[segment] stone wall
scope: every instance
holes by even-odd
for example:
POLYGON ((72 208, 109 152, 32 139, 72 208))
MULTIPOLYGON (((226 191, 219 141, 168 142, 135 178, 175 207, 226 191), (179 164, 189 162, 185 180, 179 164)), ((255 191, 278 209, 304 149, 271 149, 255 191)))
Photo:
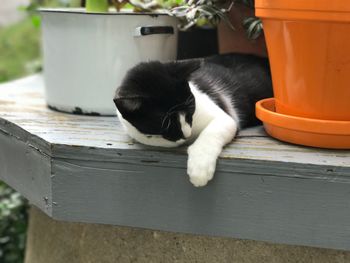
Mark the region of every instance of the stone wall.
POLYGON ((263 242, 249 241, 227 238, 209 237, 132 228, 103 225, 77 223, 59 222, 51 219, 36 208, 31 208, 31 214, 27 245, 26 263, 123 263, 136 262, 153 263, 184 262, 218 263, 222 262, 233 263, 341 263, 350 262, 350 252, 296 246, 276 245, 263 242))

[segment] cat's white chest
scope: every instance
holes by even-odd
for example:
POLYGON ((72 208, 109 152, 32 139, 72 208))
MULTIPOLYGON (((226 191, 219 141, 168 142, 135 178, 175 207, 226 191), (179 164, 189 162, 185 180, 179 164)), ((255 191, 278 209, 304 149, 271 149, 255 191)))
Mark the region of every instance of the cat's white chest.
MULTIPOLYGON (((192 131, 191 138, 192 140, 196 139, 199 135, 208 125, 211 122, 216 118, 227 115, 213 100, 209 98, 209 96, 201 92, 193 83, 189 82, 189 84, 191 91, 194 96, 195 100, 195 111, 192 118, 192 131)), ((234 111, 233 107, 229 104, 228 106, 234 111)))
POLYGON ((192 139, 195 139, 194 143, 188 148, 188 153, 187 172, 190 178, 191 183, 197 187, 206 185, 213 177, 215 172, 217 159, 221 152, 223 147, 233 139, 237 131, 238 123, 235 119, 237 116, 232 105, 227 104, 230 114, 225 112, 205 94, 201 92, 190 82, 189 84, 196 101, 196 107, 192 123, 192 139))

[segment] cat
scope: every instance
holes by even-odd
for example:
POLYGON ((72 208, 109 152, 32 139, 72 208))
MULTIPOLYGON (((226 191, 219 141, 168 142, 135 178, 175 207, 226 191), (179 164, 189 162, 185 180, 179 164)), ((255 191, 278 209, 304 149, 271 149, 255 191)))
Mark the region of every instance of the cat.
POLYGON ((116 92, 114 99, 119 119, 130 136, 141 143, 148 145, 167 147, 175 147, 186 143, 190 144, 188 150, 187 173, 192 184, 197 187, 205 186, 214 176, 217 160, 224 146, 231 142, 240 129, 259 124, 258 120, 255 116, 255 103, 259 100, 273 96, 270 72, 268 59, 252 55, 234 53, 222 55, 217 55, 207 58, 161 63, 157 61, 143 62, 129 70, 116 92))

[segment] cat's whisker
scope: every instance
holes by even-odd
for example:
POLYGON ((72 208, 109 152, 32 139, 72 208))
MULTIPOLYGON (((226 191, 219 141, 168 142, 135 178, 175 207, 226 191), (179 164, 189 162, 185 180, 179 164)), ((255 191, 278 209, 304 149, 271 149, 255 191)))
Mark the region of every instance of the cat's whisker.
POLYGON ((163 128, 166 120, 168 119, 168 115, 165 115, 165 116, 162 121, 161 128, 163 128))
POLYGON ((194 97, 193 96, 189 96, 184 103, 185 105, 189 105, 190 104, 194 101, 194 97))
POLYGON ((176 111, 174 110, 183 104, 183 103, 179 104, 178 104, 172 107, 168 110, 167 114, 171 114, 172 113, 176 111))
POLYGON ((171 114, 176 113, 174 112, 170 112, 172 113, 167 113, 163 119, 162 124, 161 126, 164 131, 168 131, 169 127, 170 129, 171 123, 171 117, 170 119, 171 114), (165 126, 165 122, 167 122, 166 127, 163 126, 165 126))
POLYGON ((169 119, 168 124, 166 128, 166 131, 168 131, 169 127, 170 129, 171 123, 171 119, 169 119))
POLYGON ((162 131, 168 131, 168 130, 170 127, 171 123, 171 119, 169 118, 164 118, 162 124, 161 129, 162 127, 162 131), (167 121, 166 128, 165 126, 165 122, 167 121))
POLYGON ((168 110, 167 115, 168 113, 170 114, 174 112, 175 112, 176 109, 182 106, 186 105, 186 106, 193 101, 193 97, 192 96, 188 96, 188 98, 183 102, 176 105, 172 107, 168 110))

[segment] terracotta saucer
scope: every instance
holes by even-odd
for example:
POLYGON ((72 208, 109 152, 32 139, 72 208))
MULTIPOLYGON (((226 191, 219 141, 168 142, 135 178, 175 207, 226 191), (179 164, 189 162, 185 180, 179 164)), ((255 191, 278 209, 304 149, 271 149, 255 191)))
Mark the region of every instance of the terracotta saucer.
POLYGON ((256 107, 256 116, 263 122, 266 132, 273 137, 282 141, 303 145, 324 148, 350 149, 350 121, 339 121, 315 119, 306 118, 282 114, 275 112, 275 102, 274 98, 269 98, 257 102, 256 107))

